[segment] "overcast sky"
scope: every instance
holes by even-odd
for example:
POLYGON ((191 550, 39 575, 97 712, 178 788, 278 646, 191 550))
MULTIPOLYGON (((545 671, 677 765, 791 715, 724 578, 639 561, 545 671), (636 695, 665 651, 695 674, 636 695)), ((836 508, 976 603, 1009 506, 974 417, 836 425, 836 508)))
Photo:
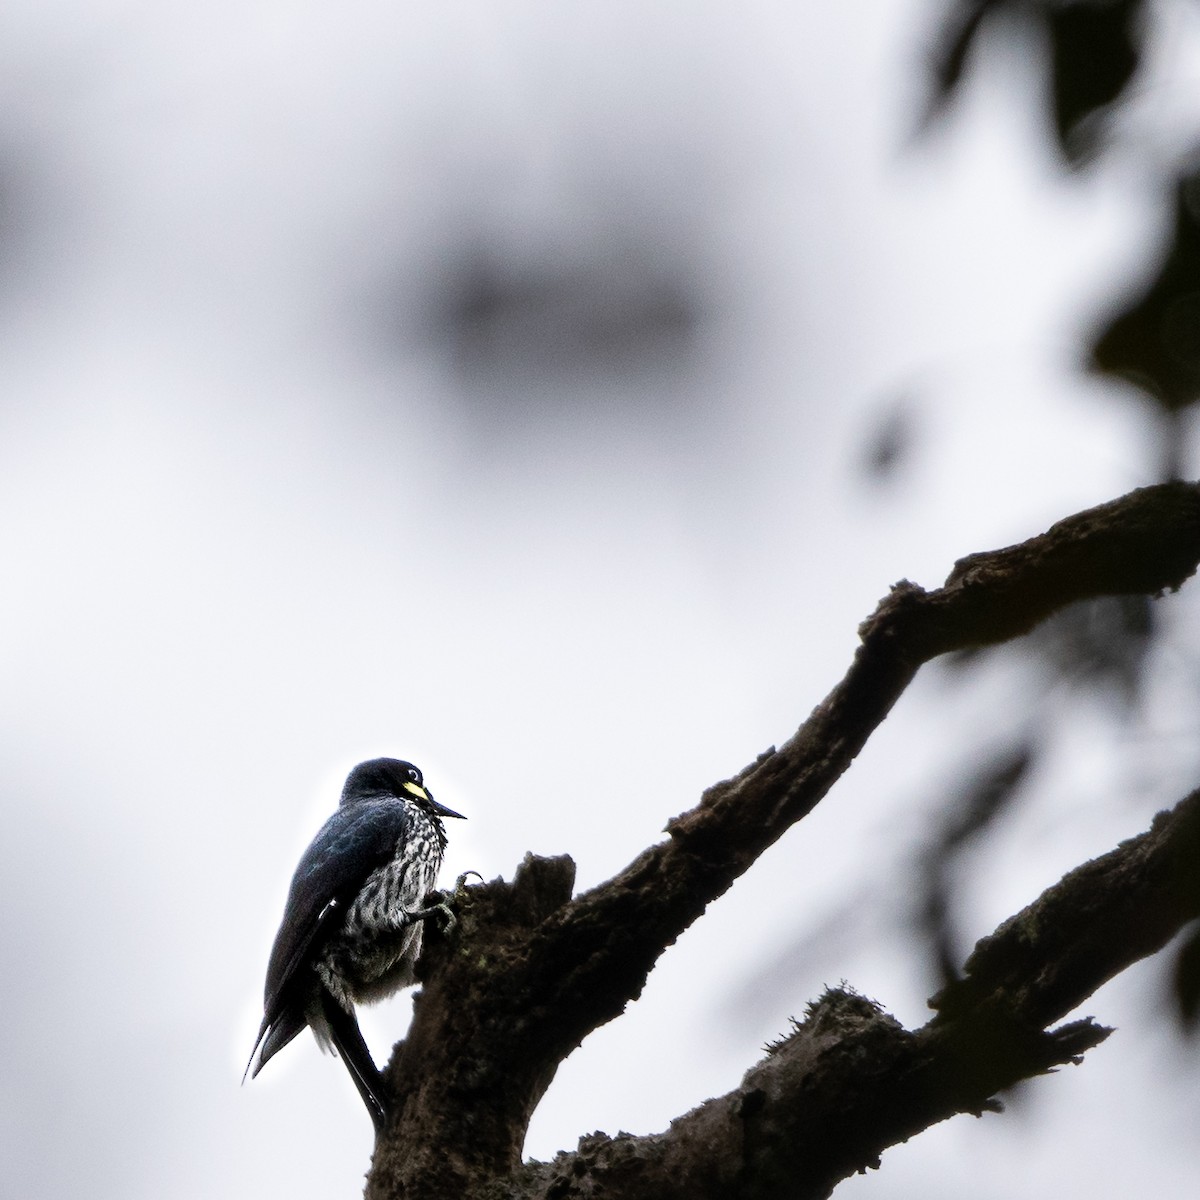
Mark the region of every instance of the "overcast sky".
MULTIPOLYGON (((859 622, 899 577, 936 586, 961 554, 1006 544, 1153 478, 1154 452, 1128 395, 1072 373, 1079 324, 1150 260, 1159 233, 1150 178, 1127 156, 1067 180, 1048 154, 1018 51, 996 53, 945 126, 912 143, 930 6, 897 0, 831 5, 263 3, 191 6, 14 0, 0 10, 0 763, 8 835, 0 841, 6 1066, 0 1074, 0 1161, 14 1197, 355 1196, 373 1139, 347 1075, 306 1036, 239 1088, 260 1015, 262 975, 292 869, 356 760, 389 753, 417 761, 437 798, 470 817, 454 827, 444 879, 467 869, 509 877, 525 852, 573 854, 584 887, 617 871, 708 786, 788 735, 846 669, 859 622), (861 469, 872 431, 893 413, 909 414, 912 446, 891 480, 872 484, 861 469)), ((806 1001, 843 977, 913 1024, 931 987, 904 940, 904 854, 980 730, 1017 728, 1024 677, 1016 666, 950 695, 936 671, 921 678, 845 780, 665 957, 643 999, 566 1062, 534 1121, 526 1151, 545 1158, 592 1130, 648 1132, 736 1081, 806 1001), (782 969, 777 954, 850 897, 843 949, 782 969)), ((1185 1195, 1195 1179, 1195 1073, 1161 1084, 1175 1046, 1136 1017, 1155 998, 1153 966, 1107 988, 1088 1010, 1125 1028, 1081 1067, 1037 1084, 1010 1117, 957 1121, 885 1155, 883 1172, 844 1185, 845 1196, 1078 1195, 1081 1146, 1094 1164, 1091 1196, 1185 1195)), ((1111 750, 1112 714, 1065 706, 1057 751, 1035 804, 969 893, 967 944, 1083 858, 1106 849, 1195 782, 1111 750)), ((363 1017, 379 1061, 408 1019, 405 995, 363 1017)), ((1166 677, 1144 736, 1167 736, 1185 700, 1166 677)))

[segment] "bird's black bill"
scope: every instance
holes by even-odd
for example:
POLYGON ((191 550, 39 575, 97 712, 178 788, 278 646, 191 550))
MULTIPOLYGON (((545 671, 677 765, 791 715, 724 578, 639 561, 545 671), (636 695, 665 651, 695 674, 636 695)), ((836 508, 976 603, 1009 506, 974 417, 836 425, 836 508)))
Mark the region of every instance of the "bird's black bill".
POLYGON ((459 819, 466 819, 464 815, 452 810, 437 802, 430 795, 429 803, 438 815, 459 819))

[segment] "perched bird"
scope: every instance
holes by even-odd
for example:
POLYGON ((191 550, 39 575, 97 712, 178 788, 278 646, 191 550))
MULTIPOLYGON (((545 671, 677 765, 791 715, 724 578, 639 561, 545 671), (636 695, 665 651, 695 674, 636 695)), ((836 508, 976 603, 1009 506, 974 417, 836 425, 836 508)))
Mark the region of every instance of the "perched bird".
POLYGON ((440 818, 462 816, 436 802, 425 788, 420 770, 408 762, 383 757, 359 764, 348 775, 338 807, 305 852, 294 875, 267 969, 263 1019, 246 1072, 252 1077, 308 1024, 321 1047, 341 1055, 377 1129, 382 1127, 389 1105, 386 1088, 359 1029, 353 1004, 376 1001, 413 982, 425 920, 439 913, 452 925, 454 918, 447 905, 426 903, 440 869, 447 838, 440 818))

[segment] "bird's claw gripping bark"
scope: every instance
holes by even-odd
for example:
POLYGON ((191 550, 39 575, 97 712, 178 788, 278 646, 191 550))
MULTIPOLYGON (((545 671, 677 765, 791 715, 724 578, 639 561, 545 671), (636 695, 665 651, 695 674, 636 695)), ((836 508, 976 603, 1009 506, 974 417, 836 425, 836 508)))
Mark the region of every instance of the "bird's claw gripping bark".
POLYGON ((457 924, 457 918, 447 901, 441 901, 426 908, 417 915, 420 920, 424 921, 436 916, 440 921, 440 929, 443 934, 447 934, 453 930, 457 924))
POLYGON ((483 877, 477 872, 472 870, 459 875, 456 881, 455 890, 449 898, 429 906, 416 915, 419 920, 427 920, 436 915, 439 919, 442 934, 449 934, 456 926, 458 921, 450 903, 460 903, 469 894, 465 884, 467 878, 474 876, 482 881, 483 877))
POLYGON ((454 895, 456 900, 467 894, 466 881, 469 877, 473 876, 483 883, 483 876, 478 872, 473 870, 468 870, 457 877, 454 891, 454 895))
POLYGON ((457 908, 469 903, 469 890, 466 886, 466 880, 473 875, 483 883, 483 877, 478 871, 470 870, 461 874, 457 877, 454 890, 449 900, 444 902, 440 907, 444 909, 450 917, 450 923, 444 926, 443 932, 449 932, 457 922, 457 919, 448 907, 451 901, 457 908))

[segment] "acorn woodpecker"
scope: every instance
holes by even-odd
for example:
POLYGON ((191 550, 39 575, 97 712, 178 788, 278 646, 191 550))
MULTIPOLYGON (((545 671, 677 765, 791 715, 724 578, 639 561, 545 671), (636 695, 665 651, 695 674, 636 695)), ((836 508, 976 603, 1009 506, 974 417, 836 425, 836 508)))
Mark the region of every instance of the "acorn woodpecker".
POLYGON ((264 1015, 246 1073, 252 1077, 308 1024, 321 1047, 341 1055, 377 1129, 381 1129, 389 1108, 387 1089, 359 1029, 353 1004, 376 1001, 414 982, 414 969, 421 950, 424 920, 439 914, 452 925, 455 918, 446 904, 427 904, 441 865, 447 838, 440 818, 462 816, 436 802, 425 788, 420 770, 408 762, 383 757, 359 764, 348 775, 338 807, 304 853, 292 880, 282 921, 271 952, 266 977, 264 1015))

